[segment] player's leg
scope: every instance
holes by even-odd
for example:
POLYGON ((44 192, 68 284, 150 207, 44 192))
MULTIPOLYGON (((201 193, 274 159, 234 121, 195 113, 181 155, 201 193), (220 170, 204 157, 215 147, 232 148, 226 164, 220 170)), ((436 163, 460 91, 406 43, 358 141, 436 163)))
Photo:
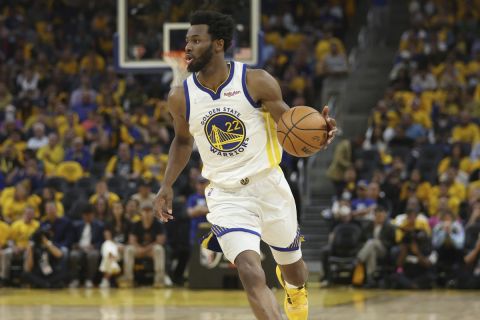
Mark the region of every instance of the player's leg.
POLYGON ((308 270, 302 258, 300 246, 297 247, 293 246, 293 249, 288 247, 287 248, 271 247, 272 254, 277 264, 276 274, 279 281, 285 290, 284 308, 289 320, 304 320, 308 319, 308 296, 306 287, 306 283, 308 276, 308 270))
POLYGON ((278 265, 281 271, 283 278, 287 284, 299 288, 304 286, 308 278, 308 270, 305 263, 301 257, 300 259, 293 263, 282 265, 280 264, 278 265))
POLYGON ((271 290, 267 287, 266 282, 265 274, 261 266, 260 255, 254 251, 248 250, 239 254, 235 260, 235 264, 238 270, 239 276, 245 289, 251 307, 255 315, 259 319, 280 319, 281 317, 278 304, 271 290))
POLYGON ((277 303, 272 291, 267 287, 265 275, 261 265, 260 252, 260 237, 254 234, 240 231, 236 232, 230 232, 222 235, 218 240, 223 252, 227 259, 235 264, 244 288, 247 294, 249 302, 254 313, 258 319, 281 319, 281 314, 277 303))
POLYGON ((308 274, 306 266, 302 259, 302 255, 300 246, 301 240, 301 236, 298 228, 297 217, 297 213, 294 199, 288 184, 282 173, 280 172, 270 175, 269 180, 271 181, 270 185, 263 188, 262 217, 262 238, 271 248, 273 257, 277 263, 277 277, 285 290, 284 308, 287 315, 290 320, 306 320, 308 317, 308 306, 307 291, 305 285, 308 274))

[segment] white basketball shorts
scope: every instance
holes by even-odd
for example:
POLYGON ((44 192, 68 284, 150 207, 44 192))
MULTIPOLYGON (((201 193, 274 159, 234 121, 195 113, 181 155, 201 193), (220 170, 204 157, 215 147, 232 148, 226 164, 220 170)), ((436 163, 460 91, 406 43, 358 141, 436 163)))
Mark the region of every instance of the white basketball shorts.
POLYGON ((289 186, 280 168, 276 167, 262 172, 255 176, 241 179, 235 188, 223 188, 213 183, 206 188, 205 192, 209 213, 206 218, 212 225, 212 230, 217 238, 221 248, 227 259, 233 263, 238 254, 247 250, 252 250, 260 254, 260 239, 270 246, 274 258, 278 264, 283 265, 294 263, 301 258, 300 239, 295 202, 289 186))

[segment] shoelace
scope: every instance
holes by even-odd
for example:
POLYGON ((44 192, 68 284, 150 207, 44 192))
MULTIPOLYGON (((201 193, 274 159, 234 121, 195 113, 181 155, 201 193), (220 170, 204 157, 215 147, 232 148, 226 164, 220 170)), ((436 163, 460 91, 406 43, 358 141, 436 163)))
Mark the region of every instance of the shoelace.
POLYGON ((292 293, 289 292, 287 295, 288 304, 293 305, 293 303, 298 301, 298 299, 302 299, 301 298, 306 296, 307 295, 303 293, 304 287, 303 287, 296 290, 292 293))

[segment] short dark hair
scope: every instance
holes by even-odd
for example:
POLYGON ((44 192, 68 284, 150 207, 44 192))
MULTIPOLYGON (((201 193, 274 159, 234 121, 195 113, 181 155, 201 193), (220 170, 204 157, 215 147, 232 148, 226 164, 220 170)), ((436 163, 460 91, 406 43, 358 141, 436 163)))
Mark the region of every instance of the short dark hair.
POLYGON ((233 18, 229 15, 227 15, 214 11, 200 10, 192 13, 190 17, 190 25, 197 25, 204 24, 208 26, 208 32, 211 36, 213 40, 224 39, 224 52, 230 47, 233 37, 233 33, 235 26, 233 18))
POLYGON ((88 203, 84 203, 81 211, 82 215, 93 214, 95 213, 95 208, 92 204, 88 203))

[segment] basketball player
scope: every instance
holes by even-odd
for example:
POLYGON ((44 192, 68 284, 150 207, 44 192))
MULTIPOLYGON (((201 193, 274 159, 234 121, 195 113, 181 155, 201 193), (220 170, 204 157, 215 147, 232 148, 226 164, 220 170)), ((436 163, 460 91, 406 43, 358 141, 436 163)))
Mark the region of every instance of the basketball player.
MULTIPOLYGON (((270 246, 277 265, 277 275, 286 292, 284 307, 289 319, 308 319, 308 303, 305 285, 307 278, 307 268, 302 258, 294 197, 279 166, 281 158, 281 149, 276 137, 276 123, 284 112, 289 108, 283 100, 280 88, 276 80, 264 70, 249 69, 242 63, 225 60, 224 53, 231 43, 235 23, 230 16, 210 11, 198 11, 192 14, 185 46, 187 70, 193 74, 183 82, 183 86, 172 88, 168 100, 168 106, 173 119, 175 134, 169 153, 169 158, 164 180, 155 200, 156 210, 161 220, 166 222, 173 218, 172 212, 173 184, 188 162, 195 141, 203 162, 202 175, 211 181, 205 192, 209 213, 206 218, 212 225, 212 232, 227 259, 236 265, 252 309, 258 319, 282 319, 281 314, 273 294, 267 286, 264 272, 261 266, 260 243, 261 239, 270 246)), ((322 112, 329 125, 329 142, 333 140, 336 130, 335 120, 328 116, 328 106, 322 112)))

